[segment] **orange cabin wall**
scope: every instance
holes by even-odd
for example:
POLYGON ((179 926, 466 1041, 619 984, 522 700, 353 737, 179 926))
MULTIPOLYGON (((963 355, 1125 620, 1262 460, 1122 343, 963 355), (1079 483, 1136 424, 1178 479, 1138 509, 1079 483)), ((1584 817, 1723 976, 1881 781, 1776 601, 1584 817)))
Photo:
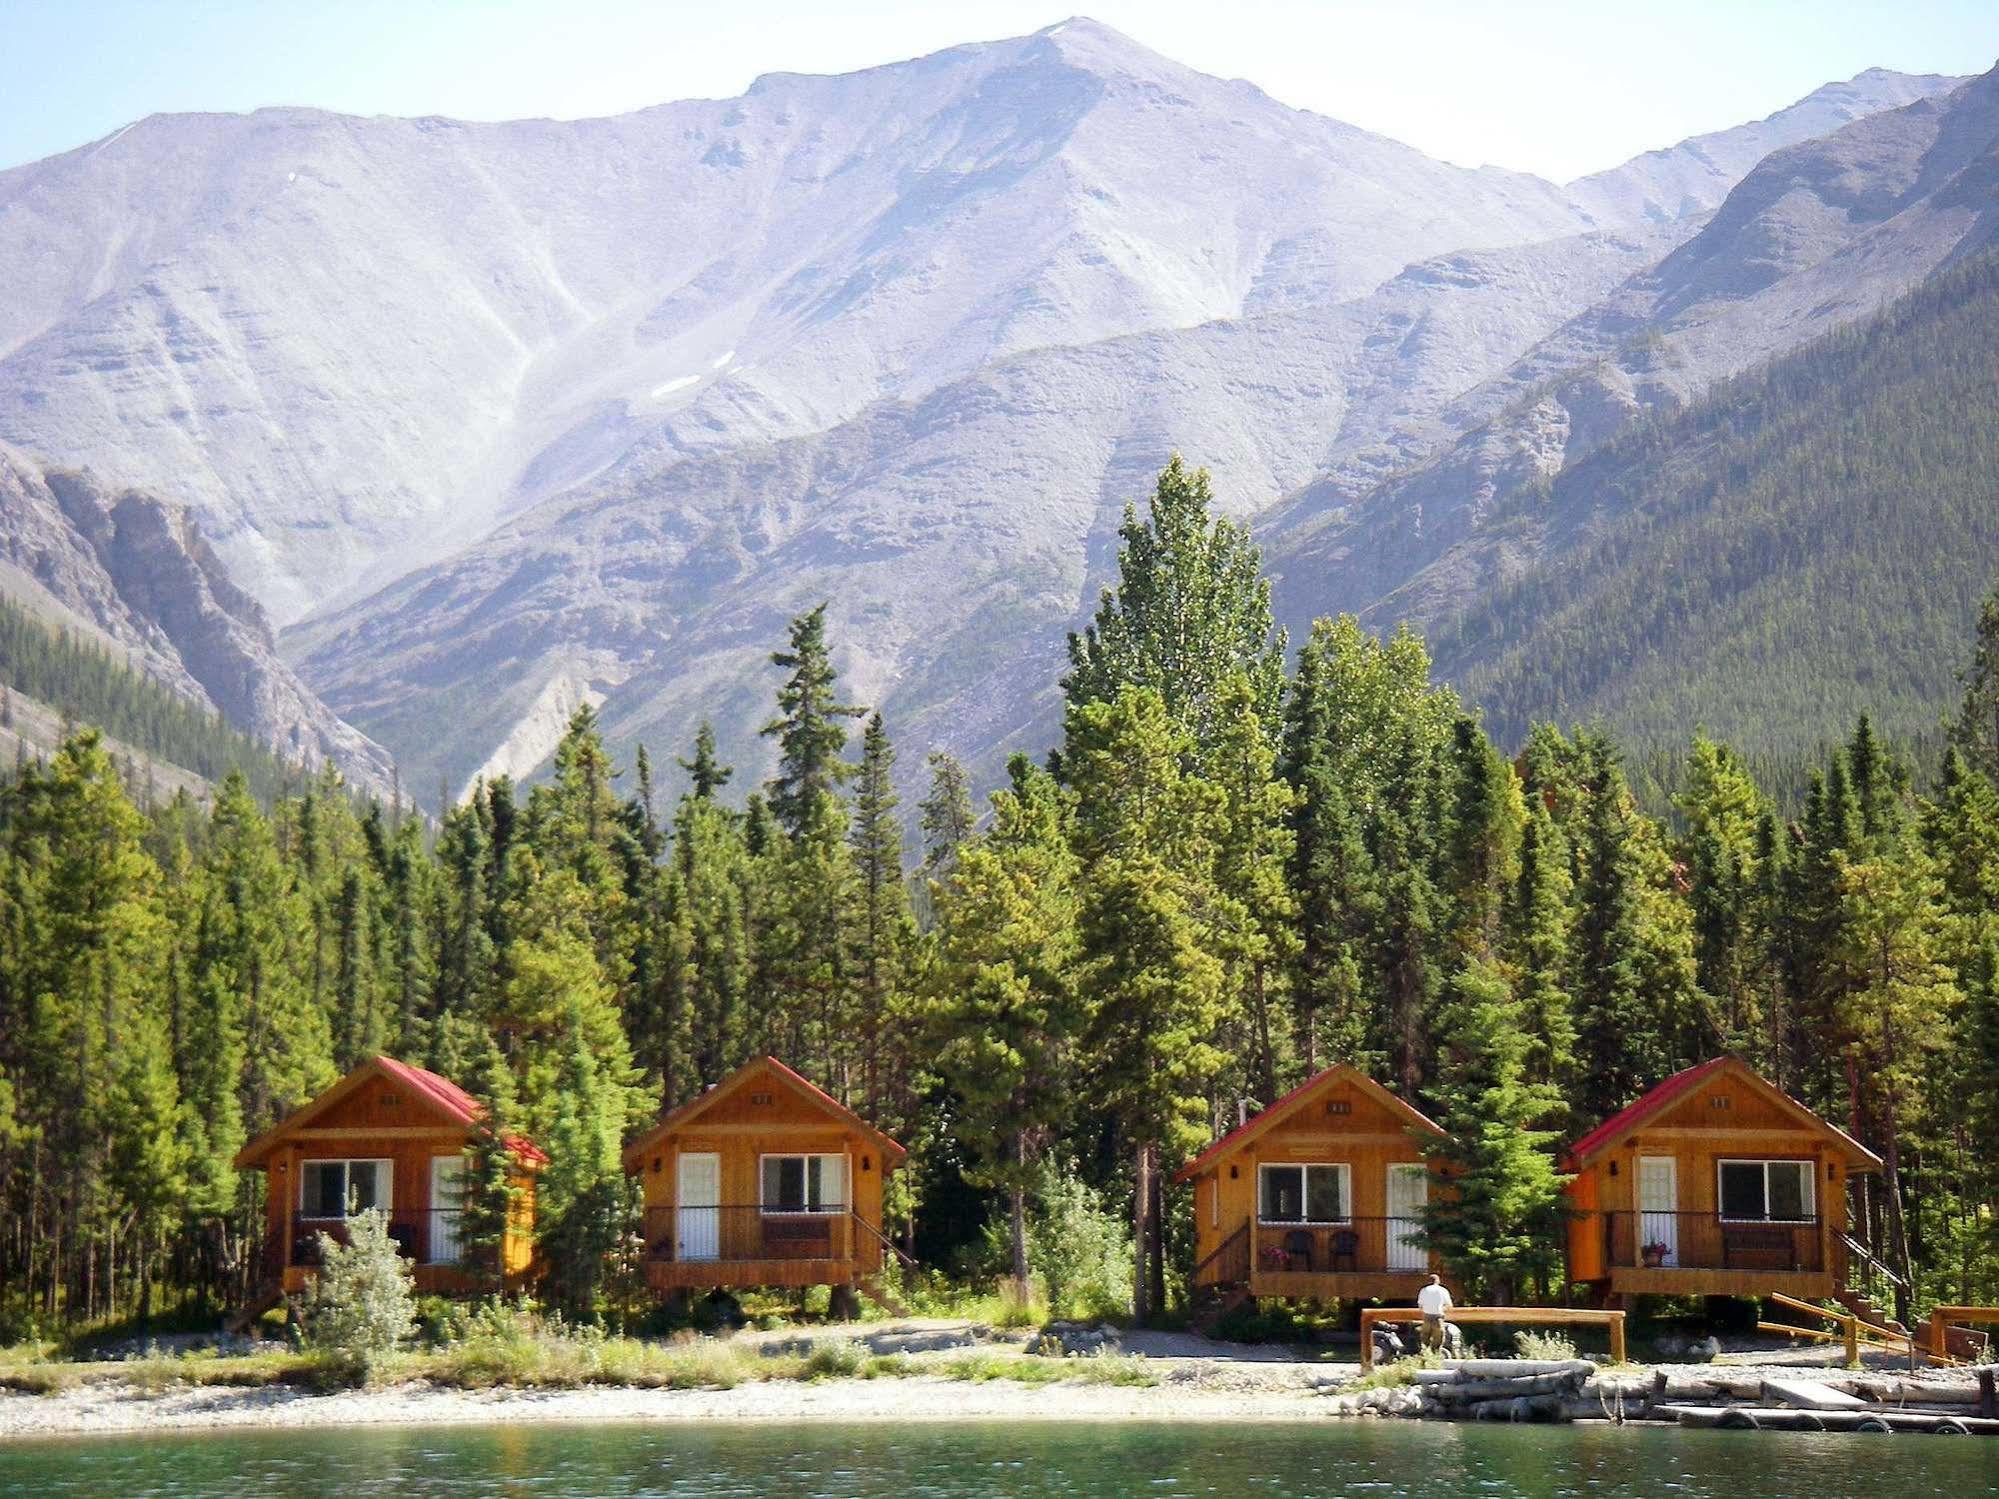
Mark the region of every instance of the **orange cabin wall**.
MULTIPOLYGON (((1196 1225, 1196 1263, 1205 1258, 1256 1213, 1257 1167, 1265 1163, 1344 1163, 1350 1167, 1353 1218, 1365 1219, 1386 1217, 1387 1166, 1424 1162, 1426 1153, 1404 1117, 1349 1081, 1334 1080, 1285 1118, 1217 1159, 1191 1183, 1196 1225), (1344 1103, 1350 1112, 1337 1114, 1331 1106, 1344 1103)), ((1433 1200, 1438 1191, 1438 1179, 1432 1166, 1430 1190, 1433 1200)))

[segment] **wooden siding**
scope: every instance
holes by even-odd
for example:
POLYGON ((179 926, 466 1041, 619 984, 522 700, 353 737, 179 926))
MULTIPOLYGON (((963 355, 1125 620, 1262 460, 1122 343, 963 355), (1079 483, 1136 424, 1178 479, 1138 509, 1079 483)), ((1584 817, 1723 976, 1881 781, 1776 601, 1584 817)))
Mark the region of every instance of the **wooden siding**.
POLYGON ((844 1212, 826 1226, 830 1258, 765 1258, 754 1211, 722 1212, 717 1258, 692 1261, 647 1256, 647 1279, 656 1290, 769 1286, 845 1285, 881 1267, 881 1245, 867 1229, 881 1230, 884 1171, 892 1168, 876 1140, 773 1074, 751 1077, 663 1133, 634 1161, 648 1217, 676 1209, 680 1156, 709 1153, 718 1156, 722 1208, 751 1210, 762 1202, 761 1161, 766 1155, 838 1155, 845 1159, 843 1196, 858 1224, 844 1212))
MULTIPOLYGON (((1283 1226, 1255 1227, 1259 1167, 1265 1164, 1338 1164, 1347 1166, 1352 1201, 1345 1207, 1352 1220, 1378 1220, 1387 1217, 1387 1169, 1392 1165, 1426 1163, 1425 1153, 1406 1118, 1352 1080, 1333 1077, 1286 1116, 1210 1161, 1192 1183, 1197 1265, 1247 1223, 1253 1225, 1252 1240, 1282 1242, 1283 1226)), ((1264 1243, 1254 1242, 1251 1257, 1253 1294, 1290 1297, 1359 1298, 1410 1296, 1427 1278, 1428 1270, 1390 1271, 1371 1267, 1358 1271, 1275 1269, 1262 1264, 1264 1243)), ((1434 1197, 1439 1183, 1432 1165, 1428 1189, 1434 1197)))
POLYGON ((1838 1239, 1846 1224, 1849 1147, 1832 1129, 1811 1124, 1773 1102, 1735 1070, 1724 1068, 1613 1140, 1579 1172, 1566 1190, 1574 1213, 1568 1235, 1570 1280, 1601 1284, 1617 1294, 1729 1295, 1748 1296, 1777 1291, 1804 1297, 1827 1296, 1843 1282, 1844 1257, 1838 1239), (1790 1159, 1810 1162, 1817 1224, 1817 1267, 1798 1270, 1607 1264, 1602 1215, 1638 1213, 1638 1163, 1641 1157, 1669 1157, 1675 1162, 1678 1213, 1711 1216, 1719 1212, 1718 1163, 1724 1160, 1790 1159))

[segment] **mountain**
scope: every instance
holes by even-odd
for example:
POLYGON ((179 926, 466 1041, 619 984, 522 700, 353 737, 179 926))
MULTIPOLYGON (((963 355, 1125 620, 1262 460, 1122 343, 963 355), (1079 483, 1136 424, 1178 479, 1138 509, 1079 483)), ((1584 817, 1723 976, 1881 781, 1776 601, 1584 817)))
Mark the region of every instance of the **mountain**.
POLYGON ((682 102, 605 120, 495 124, 345 117, 307 110, 148 118, 102 143, 0 175, 0 263, 29 267, 0 312, 0 436, 64 461, 88 461, 198 509, 230 567, 282 622, 449 551, 516 509, 598 472, 641 438, 691 451, 823 431, 882 398, 912 400, 991 361, 1027 350, 1361 295, 1414 261, 1447 251, 1544 239, 1589 228, 1558 186, 1524 174, 1448 167, 1406 147, 1184 68, 1080 19, 1039 33, 840 77, 765 76, 738 100, 682 102))
MULTIPOLYGON (((387 794, 395 769, 383 748, 336 717, 279 658, 270 626, 256 602, 234 585, 184 508, 138 490, 111 491, 87 473, 43 468, 18 450, 0 443, 0 595, 172 691, 181 701, 216 714, 287 761, 314 768, 331 759, 355 786, 387 794)), ((5 678, 19 688, 18 673, 9 671, 5 678)))
POLYGON ((1567 191, 1590 212, 1610 223, 1627 226, 1644 219, 1668 221, 1706 212, 1719 204, 1754 166, 1778 149, 1830 134, 1853 121, 1950 91, 1966 80, 1942 75, 1908 75, 1877 68, 1866 70, 1849 80, 1828 84, 1762 120, 1690 138, 1670 148, 1647 152, 1617 167, 1570 182, 1567 191))
POLYGON ((1500 738, 1518 738, 1532 721, 1606 720, 1628 744, 1677 744, 1692 724, 1771 752, 1810 751, 1864 710, 1897 739, 1934 734, 1980 604, 1999 571, 1999 250, 1989 250, 1941 270, 1885 312, 1718 386, 1686 411, 1612 441, 1488 521, 1535 561, 1473 605, 1434 641, 1437 666, 1479 705, 1500 738))
POLYGON ((1677 410, 1712 384, 1876 311, 1938 268, 1991 242, 1999 225, 1999 69, 1945 94, 1854 122, 1826 137, 1776 151, 1746 176, 1696 234, 1555 332, 1504 373, 1463 396, 1442 414, 1464 434, 1436 455, 1359 496, 1327 475, 1290 498, 1269 522, 1281 595, 1296 614, 1350 608, 1377 622, 1446 620, 1530 560, 1510 526, 1516 496, 1527 503, 1555 476, 1648 415, 1677 410))
MULTIPOLYGON (((190 507, 230 576, 282 626, 285 657, 338 714, 390 748, 412 785, 537 767, 575 702, 599 702, 616 744, 677 742, 709 715, 738 759, 760 767, 767 654, 789 614, 830 598, 850 690, 885 709, 908 745, 945 745, 980 763, 1044 735, 1062 632, 1088 610, 1111 555, 1117 513, 1175 448, 1214 468, 1227 504, 1269 537, 1299 610, 1346 599, 1354 518, 1386 515, 1404 478, 1518 401, 1529 373, 1611 337, 1622 303, 1727 213, 1737 181, 1762 154, 1951 83, 1871 71, 1772 115, 1563 187, 1525 174, 1461 168, 1161 58, 1093 21, 841 77, 766 76, 735 101, 687 101, 604 120, 492 124, 346 117, 299 109, 145 119, 101 143, 0 175, 0 262, 20 269, 0 314, 0 437, 190 507)), ((1386 594, 1435 557, 1429 551, 1367 580, 1386 594)))

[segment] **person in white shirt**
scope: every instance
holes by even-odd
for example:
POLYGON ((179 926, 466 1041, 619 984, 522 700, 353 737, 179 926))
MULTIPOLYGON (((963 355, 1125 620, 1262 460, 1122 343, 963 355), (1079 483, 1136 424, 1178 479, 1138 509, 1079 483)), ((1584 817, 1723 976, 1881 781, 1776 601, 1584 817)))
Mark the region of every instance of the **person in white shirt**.
POLYGON ((1423 1348, 1427 1351, 1441 1349, 1445 1342, 1445 1318, 1454 1305, 1450 1292, 1442 1283, 1439 1275, 1432 1274, 1427 1285, 1420 1289, 1418 1295, 1418 1307, 1423 1316, 1421 1339, 1423 1348))

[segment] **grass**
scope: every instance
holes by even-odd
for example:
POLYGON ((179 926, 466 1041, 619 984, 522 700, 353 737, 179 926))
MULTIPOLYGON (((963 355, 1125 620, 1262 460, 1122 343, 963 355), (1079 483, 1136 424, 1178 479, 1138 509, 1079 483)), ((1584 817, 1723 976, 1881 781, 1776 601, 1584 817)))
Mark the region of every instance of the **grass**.
MULTIPOLYGON (((978 1383, 1000 1378, 1026 1384, 1067 1383, 1146 1386, 1158 1383, 1141 1358, 1119 1355, 1058 1359, 985 1351, 950 1359, 919 1360, 906 1354, 871 1355, 858 1341, 820 1338, 804 1353, 765 1354, 753 1345, 683 1333, 666 1342, 617 1337, 533 1318, 487 1317, 443 1345, 393 1354, 375 1372, 375 1384, 418 1382, 460 1390, 507 1388, 554 1390, 606 1387, 653 1389, 726 1389, 762 1381, 936 1377, 978 1383)), ((334 1358, 313 1351, 226 1355, 210 1352, 117 1361, 79 1362, 49 1357, 45 1345, 0 1350, 0 1389, 50 1395, 90 1385, 120 1385, 154 1395, 176 1388, 293 1386, 329 1391, 361 1382, 354 1371, 334 1358)))
POLYGON ((1398 1387, 1414 1383, 1416 1371, 1424 1369, 1438 1369, 1445 1366, 1444 1355, 1436 1352, 1418 1352, 1378 1366, 1343 1386, 1345 1392, 1398 1387))
POLYGON ((1548 1332, 1521 1330, 1515 1333, 1516 1356, 1526 1360, 1571 1361, 1578 1357, 1576 1344, 1571 1336, 1560 1331, 1548 1332))

